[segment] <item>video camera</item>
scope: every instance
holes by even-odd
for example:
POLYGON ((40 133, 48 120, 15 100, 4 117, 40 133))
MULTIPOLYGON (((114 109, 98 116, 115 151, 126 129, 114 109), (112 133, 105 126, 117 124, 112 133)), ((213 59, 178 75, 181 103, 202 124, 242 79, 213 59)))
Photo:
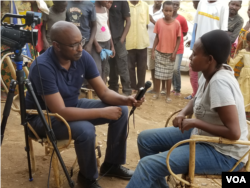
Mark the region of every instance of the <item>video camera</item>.
POLYGON ((21 15, 11 14, 9 13, 5 14, 1 20, 1 43, 6 45, 13 49, 13 50, 20 49, 27 43, 35 43, 32 45, 36 45, 37 43, 38 31, 36 30, 31 31, 22 29, 26 26, 30 26, 33 28, 38 24, 40 24, 40 19, 39 17, 34 15, 34 12, 30 11, 26 11, 26 15, 21 15), (8 17, 17 18, 24 18, 25 20, 25 24, 19 25, 17 23, 17 25, 5 23, 4 24, 3 20, 8 17), (33 35, 33 40, 32 37, 32 33, 33 35))

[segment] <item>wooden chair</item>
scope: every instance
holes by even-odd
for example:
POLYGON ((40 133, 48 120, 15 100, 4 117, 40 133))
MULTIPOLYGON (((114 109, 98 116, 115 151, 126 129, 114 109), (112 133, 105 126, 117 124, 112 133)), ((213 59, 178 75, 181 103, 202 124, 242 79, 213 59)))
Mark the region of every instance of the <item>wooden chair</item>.
MULTIPOLYGON (((171 175, 168 177, 168 181, 170 181, 170 183, 175 184, 174 187, 180 187, 184 188, 186 184, 187 186, 185 187, 190 188, 195 188, 199 187, 198 185, 194 183, 194 178, 209 178, 213 180, 214 182, 220 186, 222 186, 221 183, 216 180, 217 179, 221 179, 221 175, 205 175, 195 174, 195 147, 197 142, 209 142, 221 144, 235 144, 246 145, 250 146, 250 131, 249 129, 248 141, 235 140, 231 140, 220 137, 212 137, 196 135, 191 136, 191 138, 186 140, 181 141, 175 144, 169 151, 166 160, 167 167, 171 175), (184 174, 180 177, 173 173, 169 164, 169 160, 171 153, 174 149, 180 145, 185 143, 189 143, 190 149, 189 167, 189 171, 188 174, 184 174), (178 182, 178 184, 176 180, 180 181, 178 182)), ((232 172, 247 155, 249 155, 248 157, 248 161, 243 169, 239 170, 243 172, 245 171, 250 172, 250 150, 248 150, 244 155, 235 165, 229 172, 232 172)), ((181 110, 175 112, 168 118, 166 122, 165 127, 167 127, 171 118, 176 114, 180 112, 181 110)), ((248 126, 250 127, 250 121, 247 121, 248 126)))
MULTIPOLYGON (((36 164, 34 154, 34 150, 33 146, 32 141, 35 141, 41 143, 44 147, 45 145, 45 155, 52 155, 54 149, 48 137, 46 138, 40 138, 38 135, 29 123, 28 122, 28 127, 33 134, 34 134, 35 138, 30 136, 28 137, 28 141, 30 149, 31 166, 33 174, 36 170, 36 164)), ((73 143, 70 126, 69 125, 65 119, 56 113, 48 113, 48 116, 46 112, 47 111, 43 111, 45 117, 48 123, 50 121, 50 117, 55 117, 59 120, 62 121, 67 128, 69 137, 67 140, 58 140, 57 142, 57 146, 60 152, 61 152, 71 147, 73 147, 73 143)), ((52 167, 54 172, 55 186, 59 188, 60 187, 62 186, 63 182, 66 178, 63 174, 60 175, 58 158, 56 154, 54 154, 52 158, 52 167)), ((5 55, 4 55, 1 61, 1 66, 4 59, 5 60, 6 58, 6 62, 11 72, 12 79, 16 79, 16 75, 14 65, 9 57, 9 55, 15 54, 13 53, 9 53, 5 55)), ((14 95, 13 103, 11 109, 16 112, 20 113, 19 100, 19 94, 14 95)), ((96 148, 97 156, 97 163, 99 167, 100 165, 100 161, 101 155, 100 148, 101 147, 96 145, 95 150, 96 148)), ((73 174, 73 172, 77 171, 77 158, 76 158, 70 170, 71 177, 73 174)), ((27 108, 26 113, 32 115, 38 115, 38 114, 37 110, 28 109, 27 108)), ((8 93, 8 89, 2 77, 1 82, 6 92, 7 93, 8 93)), ((27 67, 23 67, 26 77, 28 77, 29 73, 27 67)), ((92 96, 92 91, 86 91, 88 92, 88 96, 92 96)), ((32 59, 28 57, 23 55, 25 57, 31 61, 33 61, 32 59)), ((51 123, 48 124, 51 125, 51 123)))

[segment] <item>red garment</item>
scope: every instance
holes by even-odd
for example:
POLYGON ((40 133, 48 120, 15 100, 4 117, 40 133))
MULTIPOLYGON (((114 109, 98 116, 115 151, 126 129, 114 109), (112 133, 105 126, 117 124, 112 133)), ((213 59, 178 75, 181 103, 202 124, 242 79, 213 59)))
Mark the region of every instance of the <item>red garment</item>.
POLYGON ((178 51, 177 50, 177 54, 183 54, 184 52, 184 46, 183 33, 187 33, 188 31, 188 27, 186 19, 182 16, 180 15, 179 14, 176 18, 176 20, 178 20, 181 26, 181 40, 178 51))
POLYGON ((43 50, 43 46, 42 31, 42 23, 40 23, 40 24, 35 26, 35 29, 38 29, 38 36, 36 48, 37 52, 39 52, 43 50))
POLYGON ((178 21, 176 20, 170 23, 168 23, 162 18, 156 22, 154 29, 154 33, 158 34, 159 40, 156 50, 162 53, 173 53, 176 46, 176 42, 178 37, 181 37, 181 27, 178 21))

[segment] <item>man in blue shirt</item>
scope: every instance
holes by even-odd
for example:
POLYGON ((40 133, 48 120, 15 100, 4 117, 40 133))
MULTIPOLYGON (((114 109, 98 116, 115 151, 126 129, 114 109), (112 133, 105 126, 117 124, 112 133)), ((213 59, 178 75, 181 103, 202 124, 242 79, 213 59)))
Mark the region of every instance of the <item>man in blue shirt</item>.
MULTIPOLYGON (((104 162, 101 167, 100 172, 101 176, 107 172, 106 176, 113 176, 125 179, 130 179, 134 172, 120 165, 125 164, 126 152, 126 139, 128 110, 126 106, 140 106, 144 100, 137 101, 131 96, 127 97, 120 95, 106 87, 100 76, 94 61, 90 55, 85 51, 81 49, 84 44, 80 30, 74 24, 60 20, 51 27, 51 36, 52 46, 40 56, 37 59, 39 66, 43 88, 41 88, 40 79, 36 63, 31 64, 29 78, 42 109, 45 109, 45 101, 50 112, 59 114, 68 122, 71 128, 72 137, 75 141, 75 148, 80 169, 78 176, 78 183, 84 187, 91 188, 100 188, 97 181, 98 174, 94 146, 95 148, 95 125, 109 123, 107 146, 106 154, 104 162), (79 92, 84 79, 86 78, 101 100, 78 99, 79 92), (124 106, 116 106, 118 105, 126 105, 124 106)), ((68 132, 66 127, 55 118, 51 118, 52 125, 55 135, 58 140, 68 138, 68 132)), ((28 121, 38 134, 42 137, 47 137, 42 123, 39 116, 29 116, 28 121)), ((26 100, 26 105, 27 109, 34 109, 35 105, 30 93, 27 91, 26 100)))

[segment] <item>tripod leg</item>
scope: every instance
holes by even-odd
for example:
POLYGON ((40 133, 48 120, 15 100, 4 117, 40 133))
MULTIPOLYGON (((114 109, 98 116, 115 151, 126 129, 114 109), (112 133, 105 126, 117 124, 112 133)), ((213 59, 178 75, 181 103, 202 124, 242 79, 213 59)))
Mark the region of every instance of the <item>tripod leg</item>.
POLYGON ((57 157, 61 165, 67 179, 70 187, 72 188, 74 187, 74 183, 71 179, 69 174, 67 170, 63 160, 59 151, 56 144, 56 139, 52 129, 48 125, 41 108, 35 94, 30 81, 27 79, 26 78, 25 84, 33 99, 36 105, 38 113, 43 123, 45 129, 50 141, 53 146, 55 153, 56 151, 57 157))
POLYGON ((15 80, 11 80, 11 81, 8 94, 7 97, 4 109, 3 114, 1 125, 1 145, 2 145, 4 134, 7 122, 7 120, 9 116, 14 95, 16 84, 17 84, 15 80))
POLYGON ((24 86, 24 71, 22 70, 17 70, 16 72, 18 85, 19 87, 19 91, 20 109, 21 119, 21 123, 24 127, 25 138, 26 148, 28 164, 29 174, 29 181, 33 181, 31 168, 30 151, 28 136, 28 127, 26 117, 26 108, 25 103, 24 86))

